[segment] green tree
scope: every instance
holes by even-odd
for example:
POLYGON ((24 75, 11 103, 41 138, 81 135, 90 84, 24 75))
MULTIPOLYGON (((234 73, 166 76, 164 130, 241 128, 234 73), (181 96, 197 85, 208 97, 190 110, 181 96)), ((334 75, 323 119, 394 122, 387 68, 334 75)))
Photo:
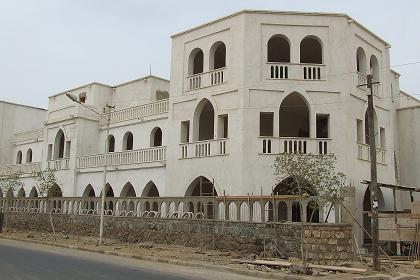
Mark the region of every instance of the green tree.
POLYGON ((7 197, 9 198, 14 197, 14 195, 17 191, 20 188, 24 186, 24 184, 21 180, 21 177, 22 173, 20 172, 14 172, 10 171, 2 174, 0 174, 0 189, 3 194, 7 197))
MULTIPOLYGON (((290 154, 283 153, 277 156, 274 164, 276 180, 278 184, 286 177, 292 178, 289 193, 299 195, 303 197, 310 197, 314 201, 313 205, 319 208, 339 198, 345 183, 345 174, 336 171, 336 158, 334 154, 325 155, 303 154, 302 153, 290 154)), ((306 258, 304 250, 303 218, 302 217, 303 213, 302 206, 300 203, 300 218, 302 227, 301 236, 301 252, 304 263, 306 266, 306 258)))

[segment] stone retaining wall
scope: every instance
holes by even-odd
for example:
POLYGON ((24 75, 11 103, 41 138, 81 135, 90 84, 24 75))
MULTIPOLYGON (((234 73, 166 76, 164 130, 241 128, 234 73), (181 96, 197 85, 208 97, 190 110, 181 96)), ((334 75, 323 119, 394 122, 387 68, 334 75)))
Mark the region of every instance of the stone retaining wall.
MULTIPOLYGON (((218 221, 204 220, 171 219, 128 217, 107 217, 105 219, 105 226, 104 230, 105 236, 115 238, 125 242, 142 242, 146 241, 196 247, 203 246, 207 248, 212 248, 213 228, 215 239, 215 248, 224 251, 235 251, 238 255, 259 254, 264 251, 273 251, 276 247, 284 257, 296 257, 300 256, 301 232, 301 224, 288 222, 282 223, 256 223, 225 221, 218 221)), ((319 263, 325 263, 332 264, 341 261, 347 261, 352 258, 352 229, 350 225, 344 224, 314 224, 305 226, 306 245, 308 257, 319 263)), ((98 235, 100 216, 84 215, 53 214, 52 218, 56 232, 81 235, 94 236, 98 235)), ((7 223, 8 228, 33 230, 43 232, 51 232, 48 214, 38 213, 6 213, 7 223)))

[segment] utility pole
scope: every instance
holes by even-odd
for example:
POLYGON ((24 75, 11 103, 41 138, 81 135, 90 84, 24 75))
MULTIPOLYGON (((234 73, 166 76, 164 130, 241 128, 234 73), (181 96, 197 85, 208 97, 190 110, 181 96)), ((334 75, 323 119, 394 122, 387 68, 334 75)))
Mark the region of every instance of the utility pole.
POLYGON ((380 271, 379 241, 378 216, 378 197, 377 170, 376 149, 375 136, 376 136, 374 124, 374 114, 372 76, 371 74, 367 74, 367 87, 370 91, 370 94, 368 94, 368 125, 369 137, 370 155, 371 175, 370 186, 369 184, 371 203, 371 219, 372 241, 372 250, 373 266, 373 270, 380 271))

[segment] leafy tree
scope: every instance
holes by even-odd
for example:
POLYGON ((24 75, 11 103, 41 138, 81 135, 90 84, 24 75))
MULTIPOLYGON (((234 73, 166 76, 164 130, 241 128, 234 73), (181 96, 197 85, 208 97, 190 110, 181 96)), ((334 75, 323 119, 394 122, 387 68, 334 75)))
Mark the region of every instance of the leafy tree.
POLYGON ((8 172, 6 173, 0 174, 0 189, 3 194, 7 197, 9 198, 14 197, 14 194, 19 188, 24 186, 24 184, 21 180, 21 177, 22 173, 20 172, 8 172))
MULTIPOLYGON (((345 184, 345 176, 342 172, 337 172, 335 167, 336 163, 336 158, 334 154, 324 155, 304 154, 300 153, 292 154, 283 153, 276 157, 275 164, 274 163, 276 180, 279 184, 285 177, 290 177, 289 194, 296 194, 305 197, 310 197, 314 202, 312 206, 321 207, 331 202, 340 197, 340 194, 345 184)), ((302 226, 301 237, 302 241, 301 252, 304 263, 306 265, 306 257, 304 253, 303 217, 302 219, 303 212, 302 207, 300 203, 300 218, 302 226)))

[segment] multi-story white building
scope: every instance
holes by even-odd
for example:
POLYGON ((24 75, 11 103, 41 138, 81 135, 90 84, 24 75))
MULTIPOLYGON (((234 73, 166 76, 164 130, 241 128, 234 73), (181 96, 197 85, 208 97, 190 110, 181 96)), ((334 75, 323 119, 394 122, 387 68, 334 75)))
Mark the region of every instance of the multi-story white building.
MULTIPOLYGON (((115 86, 94 83, 54 95, 49 98, 48 112, 24 113, 32 121, 20 120, 9 124, 18 130, 2 129, 2 147, 11 147, 0 150, 2 163, 27 172, 24 176, 25 186, 19 195, 36 195, 33 179, 28 174, 31 169, 48 168, 55 169, 64 196, 99 196, 102 188, 105 142, 108 146, 107 196, 135 197, 160 196, 199 196, 198 182, 214 183, 216 195, 254 195, 280 193, 285 184, 276 182, 273 165, 276 154, 297 152, 319 154, 333 153, 338 157, 337 169, 346 174, 349 187, 354 190, 353 209, 361 219, 363 210, 369 209, 369 194, 361 181, 370 178, 366 122, 367 96, 366 75, 369 71, 379 83, 373 86, 379 181, 393 184, 420 185, 420 129, 420 101, 400 90, 398 73, 390 69, 389 44, 345 14, 330 14, 268 11, 241 11, 172 36, 171 80, 150 76, 115 86), (110 135, 107 140, 106 116, 101 117, 93 111, 103 114, 106 104, 114 106, 110 118, 110 135), (83 106, 71 101, 65 94, 75 95, 83 106), (31 121, 39 124, 35 131, 31 121), (33 154, 30 161, 27 154, 33 154)), ((391 209, 391 191, 381 190, 380 209, 391 209)), ((398 209, 409 208, 410 197, 398 193, 398 209)), ((204 192, 210 192, 211 188, 204 187, 204 192)), ((8 117, 1 116, 3 124, 8 117)))

